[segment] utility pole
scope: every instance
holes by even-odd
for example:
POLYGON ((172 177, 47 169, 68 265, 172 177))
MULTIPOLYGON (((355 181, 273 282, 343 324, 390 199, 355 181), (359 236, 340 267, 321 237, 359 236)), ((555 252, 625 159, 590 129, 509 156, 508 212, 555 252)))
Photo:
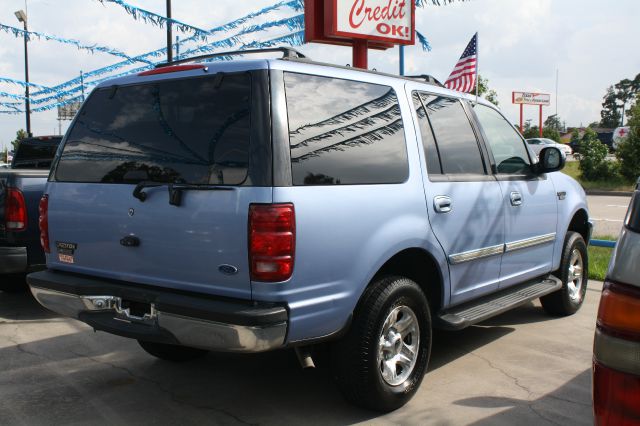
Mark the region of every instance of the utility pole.
POLYGON ((80 70, 80 74, 81 90, 82 101, 84 102, 85 98, 85 94, 84 77, 83 72, 84 71, 80 70))
POLYGON ((19 21, 23 23, 24 31, 24 47, 25 69, 25 79, 26 83, 25 90, 25 101, 26 123, 26 130, 28 137, 32 136, 31 128, 30 111, 30 93, 29 82, 28 59, 28 39, 29 41, 28 33, 27 16, 26 11, 20 10, 15 12, 15 15, 19 21))
POLYGON ((171 0, 166 0, 166 4, 167 26, 167 62, 172 62, 173 60, 172 34, 172 25, 171 18, 172 20, 171 7, 171 0))

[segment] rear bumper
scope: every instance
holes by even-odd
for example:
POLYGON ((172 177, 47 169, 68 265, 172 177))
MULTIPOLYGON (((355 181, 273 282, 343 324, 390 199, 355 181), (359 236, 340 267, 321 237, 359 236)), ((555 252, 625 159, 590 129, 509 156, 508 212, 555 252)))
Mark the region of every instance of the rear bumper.
POLYGON ((28 265, 27 247, 10 247, 2 246, 0 249, 0 274, 23 273, 27 271, 28 265))
POLYGON ((176 293, 164 289, 114 281, 57 271, 47 270, 28 275, 27 281, 36 300, 45 307, 60 314, 78 319, 98 330, 135 339, 194 347, 216 351, 235 352, 261 352, 276 349, 284 345, 287 331, 288 313, 284 306, 252 304, 239 301, 213 299, 207 295, 176 293), (137 311, 130 307, 132 302, 137 304, 137 311))

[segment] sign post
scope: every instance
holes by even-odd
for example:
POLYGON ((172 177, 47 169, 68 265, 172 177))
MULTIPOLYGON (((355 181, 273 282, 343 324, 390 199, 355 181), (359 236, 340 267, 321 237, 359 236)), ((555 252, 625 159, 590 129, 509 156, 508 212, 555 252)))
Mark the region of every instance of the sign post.
POLYGON ((512 104, 520 104, 520 132, 523 133, 523 105, 539 105, 539 134, 541 138, 543 134, 542 107, 550 105, 550 94, 523 92, 518 92, 514 91, 512 94, 512 104))
POLYGON ((399 45, 415 45, 415 2, 411 0, 305 0, 305 41, 329 44, 352 46, 353 50, 353 66, 364 69, 368 68, 368 48, 383 50, 399 45))

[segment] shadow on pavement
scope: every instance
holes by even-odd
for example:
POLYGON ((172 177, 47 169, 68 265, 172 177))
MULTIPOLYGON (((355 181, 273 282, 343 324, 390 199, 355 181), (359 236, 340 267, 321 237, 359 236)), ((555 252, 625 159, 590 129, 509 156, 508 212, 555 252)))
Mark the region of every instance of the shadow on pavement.
POLYGON ((509 409, 473 423, 475 425, 512 425, 518 423, 523 424, 539 424, 543 423, 561 425, 593 425, 592 406, 583 402, 590 400, 589 396, 591 388, 591 370, 587 369, 556 390, 534 400, 524 400, 491 396, 470 398, 456 401, 455 404, 469 407, 492 408, 499 408, 504 407, 509 409))

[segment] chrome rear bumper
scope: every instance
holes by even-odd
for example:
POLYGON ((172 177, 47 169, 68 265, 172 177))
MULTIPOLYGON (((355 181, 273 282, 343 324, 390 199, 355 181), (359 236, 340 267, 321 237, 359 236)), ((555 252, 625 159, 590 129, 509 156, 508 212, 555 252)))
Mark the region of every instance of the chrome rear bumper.
POLYGON ((213 320, 215 312, 209 311, 204 315, 201 303, 192 311, 199 316, 190 316, 190 306, 184 303, 185 297, 181 298, 181 306, 172 308, 165 300, 157 304, 153 302, 139 304, 147 308, 142 312, 134 312, 127 305, 128 298, 113 295, 95 294, 76 294, 37 285, 31 277, 35 275, 50 273, 46 271, 29 275, 28 281, 33 295, 42 306, 60 314, 81 320, 96 329, 131 338, 192 347, 223 352, 260 352, 272 350, 284 346, 287 330, 287 322, 278 311, 276 316, 269 308, 266 314, 271 319, 275 318, 276 322, 267 323, 244 304, 239 312, 226 311, 222 314, 232 317, 236 315, 239 323, 213 320))

